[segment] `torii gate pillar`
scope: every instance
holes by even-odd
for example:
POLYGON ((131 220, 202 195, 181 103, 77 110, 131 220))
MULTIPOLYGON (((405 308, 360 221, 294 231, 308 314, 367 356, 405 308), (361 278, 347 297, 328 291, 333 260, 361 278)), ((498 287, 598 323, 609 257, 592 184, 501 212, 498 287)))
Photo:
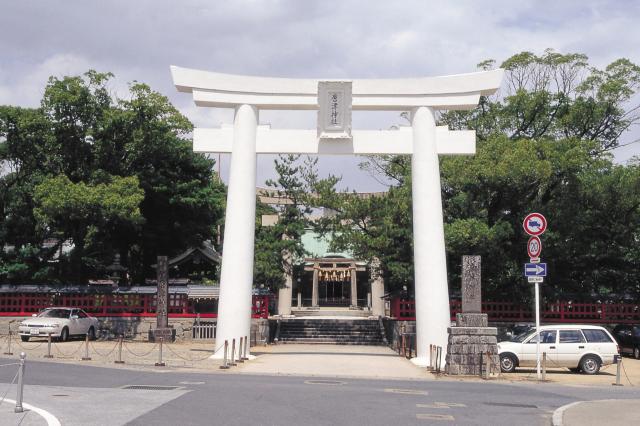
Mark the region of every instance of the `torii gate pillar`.
POLYGON ((416 322, 417 357, 411 360, 418 365, 428 365, 429 360, 428 344, 447 347, 447 334, 442 332, 450 326, 449 298, 448 291, 443 220, 439 166, 436 142, 436 124, 432 108, 420 107, 412 111, 411 120, 413 131, 412 184, 415 300, 416 322))
POLYGON ((346 82, 242 76, 171 67, 174 83, 179 91, 192 93, 196 106, 236 108, 234 125, 214 129, 198 128, 194 130, 194 151, 208 153, 231 153, 231 167, 227 202, 215 358, 222 358, 224 341, 249 335, 254 250, 256 154, 366 155, 373 154, 399 154, 412 155, 412 178, 417 354, 414 364, 429 365, 428 345, 447 347, 447 328, 450 324, 449 304, 438 155, 467 155, 475 153, 475 131, 449 131, 446 126, 436 126, 433 110, 457 110, 474 108, 482 95, 490 95, 499 88, 504 70, 498 70, 438 77, 407 79, 365 79, 346 82), (394 130, 351 130, 351 109, 356 110, 412 111, 411 127, 394 130), (258 109, 287 110, 319 110, 319 128, 312 130, 287 130, 258 125, 258 109))
POLYGON ((219 297, 215 355, 223 355, 225 339, 230 343, 236 338, 236 348, 239 348, 239 339, 250 336, 251 320, 251 308, 254 256, 256 191, 256 134, 258 122, 258 111, 256 107, 244 104, 239 106, 235 110, 233 139, 225 221, 223 259, 221 269, 221 284, 219 297))

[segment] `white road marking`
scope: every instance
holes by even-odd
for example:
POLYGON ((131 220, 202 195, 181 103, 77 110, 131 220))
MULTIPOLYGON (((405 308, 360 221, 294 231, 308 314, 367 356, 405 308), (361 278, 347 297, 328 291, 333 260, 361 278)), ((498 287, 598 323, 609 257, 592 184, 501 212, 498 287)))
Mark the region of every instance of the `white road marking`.
POLYGON ((434 414, 424 414, 418 413, 420 414, 416 414, 416 418, 420 420, 436 420, 451 421, 455 421, 454 417, 450 415, 434 414))
POLYGON ((392 393, 402 394, 413 395, 428 395, 428 392, 426 391, 414 389, 396 389, 388 388, 383 390, 385 391, 383 392, 392 393))
MULTIPOLYGON (((23 408, 27 409, 31 411, 35 412, 45 419, 48 425, 49 426, 61 426, 60 421, 52 414, 45 410, 31 405, 23 402, 22 404, 23 408)), ((3 400, 12 404, 16 404, 16 401, 6 398, 3 400)))
POLYGON ((433 403, 435 404, 416 404, 417 409, 418 408, 453 408, 451 407, 460 408, 465 408, 466 406, 465 404, 457 403, 435 402, 433 403))

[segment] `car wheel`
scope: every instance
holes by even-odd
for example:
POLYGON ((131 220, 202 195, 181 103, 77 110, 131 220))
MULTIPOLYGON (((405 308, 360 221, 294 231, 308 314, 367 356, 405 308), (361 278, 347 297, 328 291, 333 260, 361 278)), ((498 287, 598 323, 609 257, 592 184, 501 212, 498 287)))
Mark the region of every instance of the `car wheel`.
POLYGON ((29 336, 20 336, 22 342, 28 342, 30 338, 29 336))
POLYGON ((93 326, 91 326, 87 332, 88 338, 89 340, 93 341, 96 339, 96 335, 95 330, 93 326))
POLYGON ((639 360, 640 358, 640 347, 635 347, 633 351, 633 357, 637 360, 639 360))
POLYGON ((591 375, 598 374, 600 367, 600 360, 596 356, 590 355, 586 355, 588 356, 583 357, 580 363, 580 368, 584 374, 591 375))
POLYGON ((514 372, 517 364, 516 357, 510 354, 504 354, 500 356, 500 365, 501 371, 505 373, 509 373, 514 372))
POLYGON ((59 339, 62 342, 66 342, 69 338, 69 331, 67 327, 64 327, 61 331, 59 339))

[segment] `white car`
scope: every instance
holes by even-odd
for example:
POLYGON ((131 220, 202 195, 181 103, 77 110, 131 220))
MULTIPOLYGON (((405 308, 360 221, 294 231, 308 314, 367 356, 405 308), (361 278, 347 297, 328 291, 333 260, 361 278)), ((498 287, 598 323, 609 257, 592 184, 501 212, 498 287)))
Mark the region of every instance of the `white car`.
MULTIPOLYGON (((546 352, 547 367, 565 367, 575 372, 580 371, 586 374, 597 374, 601 366, 613 364, 619 352, 619 348, 614 338, 605 328, 599 326, 585 325, 553 325, 553 326, 540 326, 540 353, 546 352)), ((498 343, 500 362, 502 372, 514 372, 516 367, 536 367, 536 349, 537 337, 535 328, 523 333, 509 341, 498 343)))
POLYGON ((50 334, 61 341, 66 341, 72 335, 88 335, 91 340, 95 339, 98 328, 98 320, 85 312, 81 309, 64 307, 51 307, 45 309, 38 314, 28 319, 21 322, 19 326, 19 333, 22 341, 26 342, 32 337, 46 337, 50 334))

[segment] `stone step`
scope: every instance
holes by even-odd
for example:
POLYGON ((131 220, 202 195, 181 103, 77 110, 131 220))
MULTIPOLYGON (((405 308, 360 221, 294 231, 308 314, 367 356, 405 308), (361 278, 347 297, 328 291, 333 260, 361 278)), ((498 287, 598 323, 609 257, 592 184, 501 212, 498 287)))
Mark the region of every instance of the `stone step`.
POLYGON ((351 330, 333 330, 315 329, 295 330, 289 329, 281 330, 280 334, 295 334, 299 335, 312 334, 330 334, 341 335, 377 335, 379 334, 378 330, 355 331, 351 330))
POLYGON ((302 332, 307 331, 320 330, 330 332, 375 332, 379 331, 379 328, 343 328, 321 327, 281 327, 281 331, 289 330, 293 330, 302 332))
POLYGON ((381 336, 344 336, 325 334, 318 334, 316 335, 281 335, 279 339, 323 339, 348 340, 382 340, 381 336))
POLYGON ((315 326, 325 325, 329 325, 339 327, 371 326, 377 327, 379 323, 377 320, 336 320, 314 319, 284 319, 280 320, 280 324, 285 324, 289 326, 294 326, 304 324, 309 324, 315 326))
POLYGON ((331 317, 335 316, 342 317, 367 317, 371 315, 371 310, 366 310, 346 309, 342 310, 336 309, 328 310, 300 309, 302 310, 292 309, 291 314, 297 317, 314 316, 327 316, 331 317))
POLYGON ((339 334, 349 334, 353 333, 364 334, 374 334, 380 331, 377 329, 365 330, 359 329, 361 330, 355 330, 333 329, 315 328, 295 329, 281 328, 281 333, 290 332, 300 333, 302 334, 312 332, 332 333, 339 334))
POLYGON ((279 341, 283 342, 298 343, 354 344, 379 345, 384 344, 378 320, 370 320, 320 319, 314 318, 312 319, 285 319, 280 321, 280 330, 279 341))
POLYGON ((383 346, 385 345, 382 340, 376 341, 348 340, 322 339, 280 339, 278 343, 292 343, 315 344, 324 344, 347 345, 352 345, 375 346, 383 346))

